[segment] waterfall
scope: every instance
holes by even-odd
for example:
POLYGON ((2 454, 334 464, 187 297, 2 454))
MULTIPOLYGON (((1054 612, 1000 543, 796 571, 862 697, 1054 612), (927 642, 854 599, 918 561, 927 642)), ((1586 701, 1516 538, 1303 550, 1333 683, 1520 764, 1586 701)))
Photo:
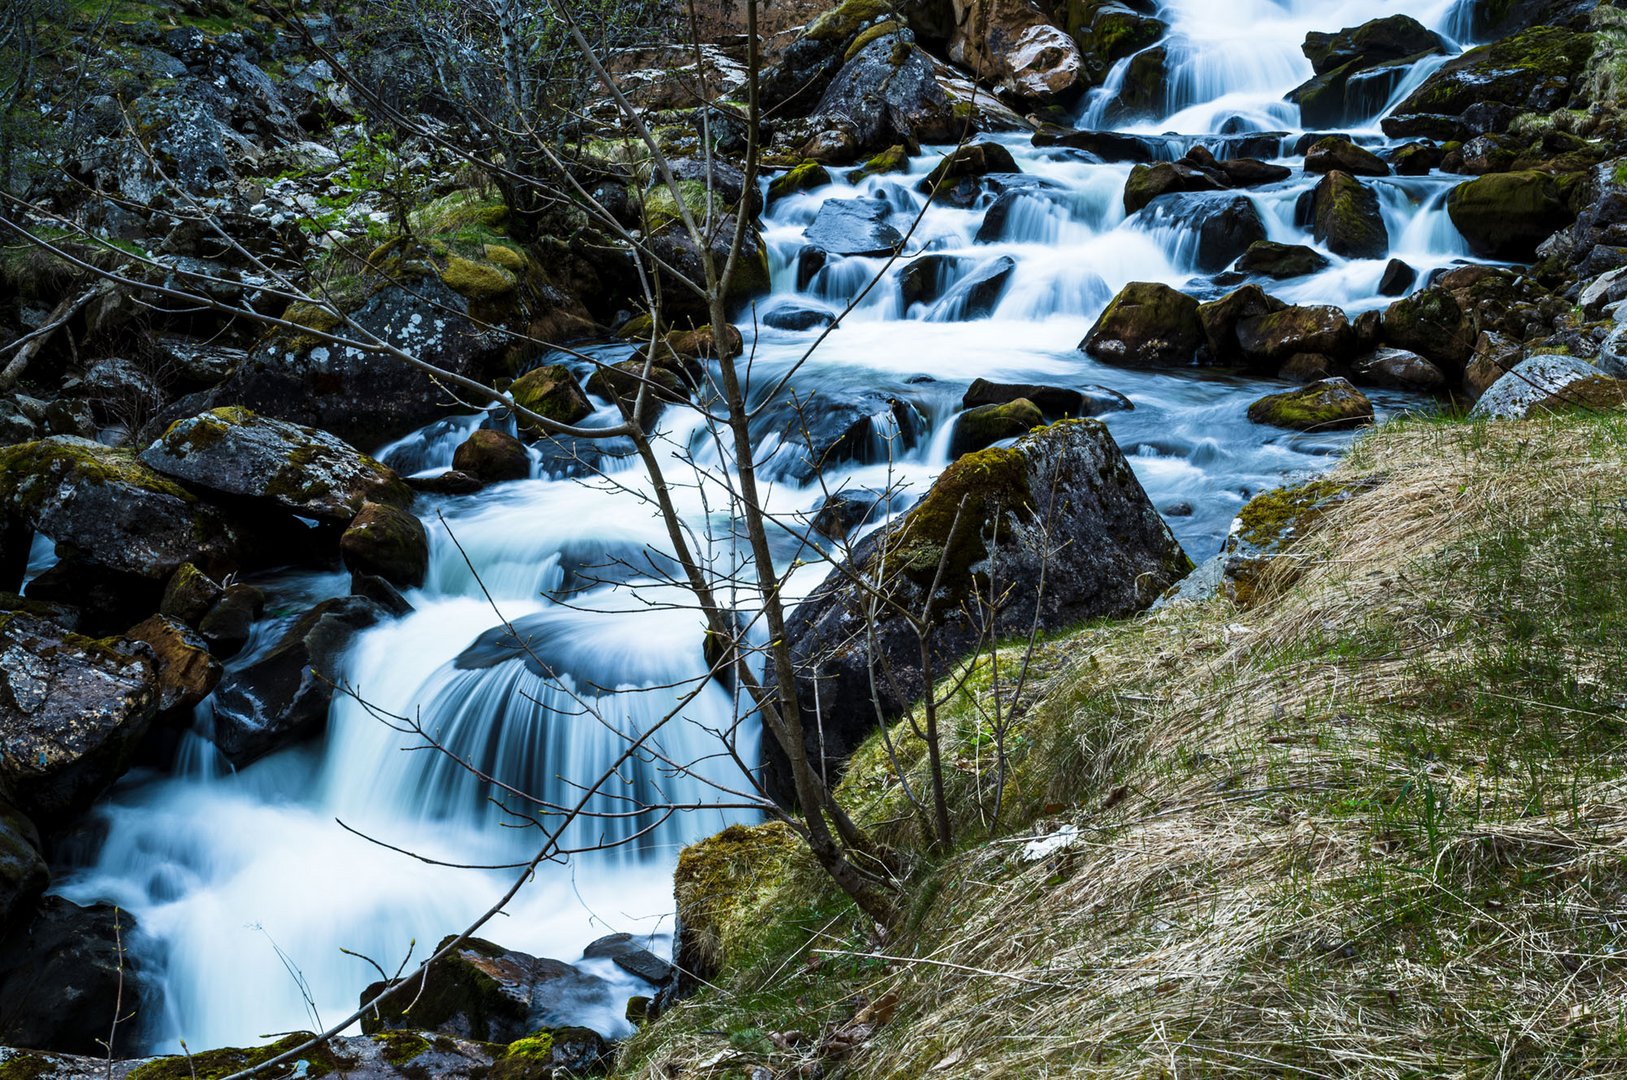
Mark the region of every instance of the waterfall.
MULTIPOLYGON (((482 781, 385 718, 410 717, 480 772, 549 803, 570 803, 639 734, 693 696, 655 739, 661 756, 697 765, 698 776, 678 776, 649 757, 630 764, 590 804, 604 814, 571 835, 630 842, 542 867, 507 914, 483 931, 507 947, 573 961, 595 936, 631 930, 663 949, 671 932, 671 872, 679 847, 745 815, 718 790, 743 783, 714 734, 736 728, 735 704, 720 686, 703 686, 702 621, 664 581, 666 534, 648 506, 649 484, 636 462, 600 455, 594 474, 539 444, 532 477, 463 496, 420 496, 433 550, 426 584, 407 595, 415 610, 361 634, 342 673, 363 700, 338 698, 325 736, 233 771, 212 751, 206 702, 170 771, 130 774, 96 813, 103 832, 57 886, 75 900, 111 899, 133 912, 142 930, 131 948, 165 990, 161 1013, 144 1018, 146 1044, 159 1051, 253 1042, 266 1032, 321 1025, 349 1012, 376 972, 345 949, 391 969, 469 923, 505 888, 513 871, 431 866, 368 839, 444 862, 496 867, 526 860, 539 839, 522 819, 547 809, 482 781), (708 807, 658 821, 637 805, 665 801, 708 807)), ((1269 384, 1228 374, 1129 371, 1099 365, 1076 347, 1109 300, 1129 281, 1161 281, 1207 298, 1223 291, 1201 262, 1191 200, 1124 213, 1122 195, 1131 167, 1002 135, 1024 180, 965 205, 926 205, 915 185, 947 148, 926 148, 905 173, 844 180, 775 201, 763 217, 773 291, 741 311, 769 512, 786 521, 811 518, 829 490, 905 492, 866 524, 872 529, 920 495, 948 462, 949 437, 972 379, 1115 388, 1136 407, 1104 416, 1150 495, 1195 559, 1215 552, 1238 509, 1254 494, 1321 467, 1350 443, 1349 433, 1293 433, 1251 425, 1244 412, 1269 384), (828 199, 881 199, 900 232, 922 218, 900 258, 812 258, 802 233, 828 199), (803 358, 822 326, 854 303, 812 358, 803 358), (787 396, 766 395, 796 365, 787 396), (810 464, 822 455, 831 465, 821 486, 810 464)), ((1157 154, 1173 160, 1200 142, 1228 155, 1221 134, 1299 129, 1283 95, 1312 74, 1299 46, 1309 30, 1334 30, 1398 11, 1394 0, 1165 0, 1169 84, 1161 115, 1126 122, 1124 130, 1159 136, 1157 154)), ((1438 175, 1375 181, 1396 255, 1425 275, 1467 255, 1443 208, 1452 179, 1438 175)), ((1283 300, 1371 310, 1385 261, 1330 257, 1326 271, 1270 286, 1283 300)), ((435 423, 376 452, 401 473, 435 475, 474 428, 506 421, 472 414, 435 423)), ((345 575, 283 573, 262 580, 278 616, 260 626, 239 668, 313 602, 349 591, 345 575)), ((1317 178, 1296 170, 1290 179, 1244 192, 1272 241, 1318 246, 1295 211, 1317 178)), ((690 477, 728 467, 689 412, 670 408, 660 421, 668 475, 690 477)), ((690 483, 674 489, 682 516, 720 565, 744 564, 714 501, 690 483)), ((1124 60, 1081 106, 1080 127, 1104 126, 1132 62, 1124 60)), ((1457 41, 1467 38, 1463 8, 1450 0, 1420 0, 1409 13, 1457 41)), ((615 1036, 628 1030, 613 1000, 583 1000, 578 1020, 615 1036)), ((792 596, 811 590, 825 570, 814 560, 791 577, 792 596)), ((1381 414, 1411 404, 1404 394, 1372 392, 1381 414)), ((756 733, 742 724, 736 751, 754 761, 756 733)), ((776 537, 776 558, 799 558, 799 538, 776 537)), ((1388 109, 1431 68, 1424 63, 1391 93, 1388 109)), ((612 422, 604 402, 588 423, 612 422)))

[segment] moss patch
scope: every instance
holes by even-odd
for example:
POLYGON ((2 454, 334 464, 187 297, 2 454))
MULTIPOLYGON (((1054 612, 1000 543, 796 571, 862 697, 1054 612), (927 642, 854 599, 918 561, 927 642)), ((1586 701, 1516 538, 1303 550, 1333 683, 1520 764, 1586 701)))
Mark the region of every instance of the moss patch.
POLYGON ((518 286, 518 280, 513 272, 500 266, 485 262, 479 262, 452 254, 439 274, 447 286, 467 298, 475 301, 490 300, 512 294, 518 286))
MULTIPOLYGON (((292 1034, 266 1046, 246 1049, 224 1048, 191 1055, 159 1058, 139 1066, 129 1073, 127 1080, 218 1080, 235 1072, 261 1064, 304 1043, 312 1037, 309 1032, 292 1034)), ((298 1059, 306 1077, 322 1077, 341 1069, 344 1065, 325 1045, 314 1049, 298 1059)))
POLYGON ((1024 455, 1017 449, 991 448, 962 456, 942 474, 919 505, 911 510, 887 549, 887 561, 923 584, 930 584, 943 566, 943 580, 953 582, 971 581, 971 568, 988 556, 983 525, 997 513, 1022 512, 1032 504, 1024 455))

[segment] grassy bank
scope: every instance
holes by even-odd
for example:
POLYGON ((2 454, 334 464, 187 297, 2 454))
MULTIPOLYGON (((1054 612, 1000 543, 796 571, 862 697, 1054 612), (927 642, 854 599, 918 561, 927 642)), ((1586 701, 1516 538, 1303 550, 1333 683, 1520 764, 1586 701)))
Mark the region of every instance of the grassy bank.
MULTIPOLYGON (((909 919, 882 939, 794 854, 756 859, 715 902, 727 966, 714 986, 652 1024, 625 1049, 620 1074, 628 1077, 1459 1076, 1573 1076, 1627 1073, 1627 416, 1618 414, 1489 425, 1412 419, 1370 434, 1330 478, 1349 487, 1253 583, 1246 609, 1223 598, 1063 636, 1040 649, 1000 834, 987 836, 991 790, 982 717, 991 709, 988 671, 970 681, 949 734, 964 844, 953 856, 917 865, 907 888, 909 919), (1073 839, 1046 856, 1025 858, 1027 842, 1071 828, 1073 839)), ((861 753, 845 786, 849 803, 895 845, 919 849, 916 825, 873 748, 861 753)))

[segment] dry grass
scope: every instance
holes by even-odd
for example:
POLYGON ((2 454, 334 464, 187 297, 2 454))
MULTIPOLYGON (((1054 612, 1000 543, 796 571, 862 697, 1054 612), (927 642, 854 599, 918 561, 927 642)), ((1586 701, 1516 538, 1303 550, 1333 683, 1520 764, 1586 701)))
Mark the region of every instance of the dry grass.
MULTIPOLYGON (((683 1006, 634 1041, 624 1061, 629 1076, 1090 1077, 1564 1077, 1627 1074, 1627 441, 1627 418, 1617 416, 1485 425, 1413 421, 1374 432, 1334 475, 1378 481, 1327 513, 1265 576, 1249 610, 1218 600, 1126 624, 1090 627, 1046 645, 1041 699, 1024 717, 1009 836, 974 839, 987 774, 975 760, 957 774, 965 848, 912 880, 913 915, 891 941, 878 941, 806 871, 786 878, 780 915, 717 990, 683 1006), (1078 831, 1070 847, 1035 862, 1022 859, 1024 841, 1068 825, 1078 831)), ((860 812, 902 842, 914 823, 870 750, 846 788, 860 812)), ((950 738, 962 754, 978 716, 969 699, 950 738)))

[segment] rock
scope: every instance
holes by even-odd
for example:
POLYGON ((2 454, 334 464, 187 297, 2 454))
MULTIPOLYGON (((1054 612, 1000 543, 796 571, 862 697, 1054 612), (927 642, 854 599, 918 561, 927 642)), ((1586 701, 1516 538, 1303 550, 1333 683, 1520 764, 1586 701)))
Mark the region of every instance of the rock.
POLYGON ((1356 427, 1372 423, 1375 417, 1371 403, 1364 394, 1344 378, 1330 378, 1296 389, 1263 397, 1249 406, 1248 415, 1251 422, 1305 431, 1325 431, 1356 427))
POLYGON ((934 309, 933 316, 963 320, 983 318, 992 315, 1018 265, 1010 256, 1000 256, 979 266, 953 286, 934 309))
POLYGON ((1404 296, 1416 281, 1418 275, 1416 270, 1400 259, 1390 259, 1380 279, 1378 290, 1380 295, 1392 297, 1404 296))
POLYGON ((959 257, 937 254, 923 254, 911 258, 898 269, 895 275, 903 308, 906 312, 916 304, 933 304, 940 299, 966 260, 959 257))
POLYGON ((914 44, 907 32, 883 34, 860 47, 842 66, 823 93, 813 113, 837 126, 847 137, 848 150, 839 155, 849 160, 896 145, 953 141, 966 124, 957 117, 955 105, 938 81, 932 60, 914 44))
POLYGON ((1384 310, 1381 321, 1381 339, 1388 345, 1416 353, 1455 373, 1461 371, 1471 352, 1475 338, 1460 306, 1449 291, 1439 287, 1425 289, 1396 301, 1384 310))
POLYGON ((1336 358, 1349 356, 1354 344, 1354 335, 1348 319, 1342 310, 1333 306, 1285 307, 1277 311, 1240 319, 1235 327, 1239 350, 1257 370, 1273 370, 1293 355, 1300 353, 1314 353, 1336 358))
MULTIPOLYGON (((998 588, 1006 597, 991 632, 997 638, 1024 628, 1072 625, 1085 619, 1137 612, 1190 569, 1189 561, 1148 499, 1105 426, 1095 420, 1073 420, 1031 432, 1010 448, 990 448, 959 458, 939 477, 925 497, 895 524, 869 535, 854 548, 847 566, 837 570, 790 614, 786 631, 807 711, 817 699, 822 715, 804 717, 810 753, 834 779, 850 751, 882 721, 896 719, 917 699, 924 685, 920 640, 892 608, 923 611, 928 588, 940 583, 928 651, 940 676, 982 638, 971 591, 998 588), (868 579, 884 567, 886 605, 866 633, 857 631, 872 594, 852 576, 868 579), (872 663, 883 676, 873 689, 869 677, 872 663), (1072 541, 1057 551, 1049 545, 1062 536, 1072 541), (1034 588, 1045 565, 1043 596, 1034 588)), ((783 753, 770 744, 764 773, 769 790, 778 799, 789 799, 791 786, 783 753)))
MULTIPOLYGON (((746 227, 741 256, 730 279, 726 299, 730 305, 741 304, 770 290, 770 275, 767 250, 756 226, 754 222, 746 227)), ((700 251, 687 229, 667 227, 648 240, 650 254, 692 281, 706 280, 700 251)), ((660 278, 660 298, 664 312, 669 319, 691 318, 703 321, 710 316, 705 305, 693 291, 677 281, 669 274, 660 278)), ((736 219, 731 215, 718 215, 710 232, 702 236, 718 266, 722 266, 729 257, 736 228, 736 219)))
MULTIPOLYGON (((544 1029, 554 1029, 553 1040, 559 1043, 562 1027, 589 1006, 610 1007, 612 995, 610 984, 560 961, 511 951, 479 938, 468 938, 447 956, 430 965, 420 988, 402 992, 362 1018, 362 1029, 368 1034, 397 1030, 426 1030, 484 1042, 509 1043, 544 1029)), ((374 983, 362 991, 361 1000, 366 1002, 385 990, 385 983, 374 983)), ((599 1058, 608 1051, 601 1038, 592 1037, 599 1058)), ((581 1039, 580 1029, 562 1028, 568 1039, 581 1039)), ((441 940, 437 952, 448 944, 451 938, 441 940)))
POLYGON ((1517 111, 1551 112, 1568 104, 1574 89, 1595 48, 1595 36, 1554 27, 1537 27, 1471 50, 1441 66, 1383 120, 1382 127, 1393 139, 1415 133, 1429 134, 1419 128, 1429 125, 1444 138, 1459 138, 1478 133, 1466 131, 1458 120, 1471 107, 1487 103, 1505 105, 1517 111), (1422 126, 1417 118, 1441 118, 1445 121, 1422 126))
POLYGON ((0 614, 0 784, 20 811, 42 824, 53 824, 86 807, 123 773, 161 705, 154 663, 144 654, 66 632, 54 622, 22 613, 0 614))
POLYGON ((1302 48, 1317 75, 1321 75, 1353 62, 1368 66, 1393 60, 1407 59, 1425 52, 1445 52, 1445 44, 1439 36, 1428 30, 1416 20, 1406 15, 1393 15, 1372 20, 1357 27, 1344 29, 1334 34, 1310 32, 1302 48))
POLYGON ((199 626, 202 620, 220 599, 222 594, 221 587, 212 579, 190 563, 183 563, 174 573, 165 586, 159 609, 160 613, 193 627, 199 626))
POLYGON ((365 504, 340 539, 340 553, 347 568, 356 573, 375 574, 401 587, 417 587, 423 583, 428 563, 428 539, 422 523, 411 514, 390 505, 370 502, 365 504))
POLYGON ((0 939, 25 922, 31 915, 34 904, 50 883, 50 874, 42 853, 42 848, 38 832, 33 823, 6 802, 0 800, 0 939))
POLYGON ((836 316, 830 311, 800 306, 791 306, 776 309, 764 315, 762 320, 765 327, 788 331, 806 331, 833 325, 836 316))
POLYGON ((380 605, 357 595, 324 601, 304 614, 267 653, 226 676, 212 699, 215 746, 238 768, 287 745, 322 732, 336 685, 342 680, 342 660, 355 634, 388 617, 380 605))
POLYGON ((805 236, 810 244, 831 255, 881 256, 893 254, 903 243, 902 234, 887 222, 892 210, 885 202, 871 199, 831 199, 822 204, 814 220, 805 230, 805 236))
POLYGON ((1627 199, 1627 170, 1623 170, 1619 159, 1601 164, 1587 173, 1584 182, 1570 193, 1579 211, 1575 222, 1540 245, 1538 255, 1575 269, 1581 278, 1601 278, 1583 290, 1585 313, 1596 319, 1605 307, 1627 296, 1627 276, 1614 273, 1619 269, 1627 270, 1627 199))
POLYGON ((991 142, 975 142, 962 145, 947 153, 916 186, 916 190, 924 194, 933 192, 950 182, 965 177, 980 177, 990 173, 1017 173, 1021 171, 1006 146, 991 142))
POLYGON ((1332 357, 1318 353, 1295 353, 1286 359, 1278 370, 1277 377, 1285 381, 1301 384, 1307 384, 1333 377, 1335 364, 1332 357))
POLYGON ((775 455, 773 473, 805 481, 818 470, 845 463, 881 464, 916 446, 928 431, 925 419, 912 402, 876 391, 829 390, 819 394, 799 410, 789 405, 760 413, 751 431, 754 442, 772 431, 784 437, 782 452, 775 455))
POLYGON ((871 176, 906 172, 909 166, 909 152, 904 145, 895 145, 877 153, 857 169, 849 171, 846 175, 847 182, 856 185, 871 176))
POLYGON ((155 666, 160 710, 164 712, 179 709, 189 709, 203 700, 220 681, 223 669, 219 661, 210 654, 207 642, 200 634, 181 622, 163 615, 153 615, 130 629, 124 636, 126 640, 143 643, 150 649, 155 666))
POLYGON ((1039 5, 1029 0, 953 0, 954 30, 949 42, 947 58, 986 79, 995 81, 1004 92, 1026 101, 1044 103, 1068 98, 1083 89, 1084 72, 1079 48, 1074 39, 1051 23, 1039 5))
POLYGON ((625 415, 631 413, 637 403, 641 388, 648 387, 644 408, 637 420, 646 427, 653 422, 665 403, 681 403, 689 401, 689 392, 682 376, 670 367, 659 364, 652 364, 646 377, 644 359, 634 359, 596 369, 587 381, 587 390, 591 393, 608 399, 619 406, 625 415))
POLYGON ((1441 149, 1431 142, 1421 141, 1406 144, 1395 149, 1390 156, 1390 164, 1396 175, 1404 176, 1419 176, 1426 175, 1440 166, 1443 155, 1441 149))
POLYGON ((98 361, 87 370, 81 384, 84 395, 98 415, 109 421, 130 423, 132 427, 138 426, 166 400, 165 392, 151 373, 129 359, 115 357, 98 361))
POLYGON ((769 185, 767 195, 771 202, 799 193, 828 185, 831 181, 830 173, 823 165, 815 161, 804 161, 774 179, 769 185))
MULTIPOLYGON (((145 995, 138 958, 129 948, 137 927, 129 913, 102 902, 85 908, 52 895, 43 899, 31 920, 15 927, 0 945, 0 1044, 50 1051, 102 1056, 101 1068, 107 1070, 105 1041, 109 1036, 115 1016, 140 1015, 145 995)), ((112 1051, 116 1056, 136 1042, 138 1032, 134 1024, 122 1027, 112 1051)), ((44 1076, 40 1071, 23 1075, 44 1076)))
POLYGON ((348 522, 366 501, 404 505, 411 502, 411 493, 393 471, 324 431, 258 415, 243 408, 219 408, 172 424, 158 441, 140 454, 140 460, 158 473, 230 496, 264 500, 297 515, 329 522, 348 522))
POLYGON ((1032 142, 1037 147, 1062 147, 1083 151, 1110 163, 1152 163, 1160 160, 1165 144, 1161 139, 1107 130, 1078 130, 1047 124, 1033 135, 1032 142))
POLYGON ((1488 175, 1460 184, 1449 194, 1447 207, 1451 219, 1476 253, 1489 258, 1530 261, 1541 243, 1576 219, 1551 175, 1534 171, 1488 175))
MULTIPOLYGON (((0 509, 9 527, 0 531, 0 566, 15 567, 15 544, 21 544, 23 555, 35 530, 106 569, 153 579, 164 579, 185 562, 214 567, 233 567, 239 563, 241 540, 233 528, 217 511, 200 503, 195 495, 141 463, 135 455, 66 435, 0 449, 0 509)), ((20 580, 20 574, 1 585, 15 589, 20 580)))
POLYGON ((365 598, 377 604, 393 617, 400 617, 412 612, 414 608, 394 586, 382 578, 375 575, 361 574, 353 574, 351 581, 351 595, 365 598))
POLYGON ((1262 240, 1252 244, 1235 265, 1237 271, 1279 279, 1295 278, 1316 273, 1330 265, 1329 260, 1313 249, 1302 245, 1291 245, 1262 240))
POLYGON ((1074 14, 1079 5, 1069 5, 1067 28, 1080 47, 1086 79, 1090 85, 1100 86, 1117 62, 1157 43, 1167 33, 1168 27, 1164 22, 1150 14, 1117 2, 1086 3, 1077 18, 1074 14))
POLYGON ((1410 57, 1374 64, 1357 59, 1314 77, 1287 94, 1288 100, 1299 105, 1302 126, 1315 130, 1365 124, 1385 107, 1419 62, 1442 51, 1437 43, 1410 57))
POLYGON ((1526 349, 1522 343, 1499 333, 1487 331, 1480 334, 1463 376, 1463 387, 1471 400, 1477 400, 1505 374, 1526 358, 1526 349))
POLYGON ((593 408, 569 368, 559 363, 536 368, 521 375, 509 388, 509 395, 516 404, 546 418, 564 424, 575 424, 592 413, 593 408))
POLYGON ((1198 315, 1209 360, 1214 363, 1227 366, 1243 365, 1248 359, 1237 338, 1237 327, 1242 320, 1284 310, 1288 305, 1265 293, 1258 285, 1246 285, 1217 300, 1199 305, 1198 315))
POLYGON ((1627 406, 1627 382, 1601 374, 1600 370, 1583 360, 1571 356, 1540 354, 1522 361, 1488 388, 1471 410, 1471 417, 1508 420, 1575 409, 1600 410, 1627 406))
POLYGON ((1438 392, 1446 387, 1447 379, 1440 369, 1422 357, 1402 349, 1383 348, 1355 362, 1352 372, 1355 381, 1368 385, 1424 392, 1438 392))
POLYGON ((970 452, 982 449, 1000 441, 1015 438, 1036 427, 1043 426, 1046 418, 1038 406, 1025 398, 1008 403, 979 406, 966 411, 956 420, 950 443, 949 454, 952 460, 970 452))
POLYGON ((1194 264, 1202 272, 1217 272, 1229 266, 1245 253, 1251 245, 1266 240, 1266 227, 1253 201, 1245 196, 1193 194, 1162 196, 1142 211, 1141 218, 1146 227, 1170 227, 1195 239, 1194 264))
POLYGON ((1203 328, 1198 317, 1198 302, 1161 283, 1133 282, 1124 287, 1103 312, 1080 345, 1082 350, 1100 362, 1119 367, 1146 368, 1191 365, 1203 340, 1203 328))
POLYGON ((30 601, 61 605, 74 611, 76 631, 88 637, 116 635, 154 610, 161 600, 163 583, 143 576, 108 569, 69 552, 46 570, 29 581, 24 592, 30 601))
POLYGON ((1134 166, 1127 180, 1123 198, 1126 214, 1135 214, 1161 196, 1178 193, 1222 190, 1226 185, 1210 171, 1198 168, 1183 162, 1162 162, 1155 164, 1134 166))
POLYGON ((215 655, 228 658, 236 654, 249 639, 254 622, 264 610, 265 594, 256 587, 239 582, 225 587, 219 600, 202 619, 198 628, 215 655))
POLYGON ((962 409, 974 409, 981 406, 1007 404, 1024 398, 1038 407, 1047 419, 1093 417, 1109 412, 1134 409, 1132 401, 1117 392, 1101 386, 1087 386, 1078 389, 1028 384, 995 383, 979 378, 974 380, 962 398, 962 409))
POLYGON ((1595 319, 1603 317, 1607 310, 1627 299, 1627 266, 1604 274, 1587 284, 1578 297, 1578 303, 1586 317, 1595 319))
POLYGON ((1312 231, 1315 238, 1335 254, 1354 259, 1383 258, 1389 247, 1388 235, 1376 194, 1348 173, 1336 170, 1326 174, 1313 191, 1311 201, 1312 231))
POLYGON ((785 867, 806 847, 786 822, 769 821, 755 825, 733 825, 680 851, 674 876, 677 924, 674 963, 678 971, 677 991, 680 996, 690 994, 723 972, 760 929, 760 890, 749 885, 785 867))
POLYGON ((584 949, 583 956, 590 959, 603 958, 611 959, 618 967, 657 986, 665 984, 674 974, 673 966, 652 953, 637 942, 632 934, 618 933, 605 936, 591 943, 584 949))
POLYGON ((815 533, 826 538, 836 540, 843 538, 868 520, 877 507, 885 504, 886 500, 882 493, 868 492, 855 494, 844 492, 827 496, 814 513, 810 526, 815 533))
POLYGON ((529 478, 531 473, 531 459, 524 446, 519 440, 505 433, 488 429, 478 429, 454 450, 453 465, 455 470, 474 477, 485 484, 529 478))
POLYGON ((1466 9, 1469 33, 1477 40, 1494 40, 1537 25, 1559 25, 1581 30, 1588 26, 1588 13, 1598 6, 1598 0, 1468 0, 1462 6, 1466 9))
POLYGON ((1380 177, 1389 175, 1391 170, 1377 155, 1343 138, 1329 137, 1317 141, 1305 155, 1305 171, 1324 174, 1337 170, 1356 176, 1380 177))
POLYGON ((1138 117, 1146 117, 1167 114, 1169 101, 1168 72, 1168 52, 1162 45, 1139 52, 1130 62, 1118 102, 1109 115, 1113 121, 1120 122, 1138 117))

